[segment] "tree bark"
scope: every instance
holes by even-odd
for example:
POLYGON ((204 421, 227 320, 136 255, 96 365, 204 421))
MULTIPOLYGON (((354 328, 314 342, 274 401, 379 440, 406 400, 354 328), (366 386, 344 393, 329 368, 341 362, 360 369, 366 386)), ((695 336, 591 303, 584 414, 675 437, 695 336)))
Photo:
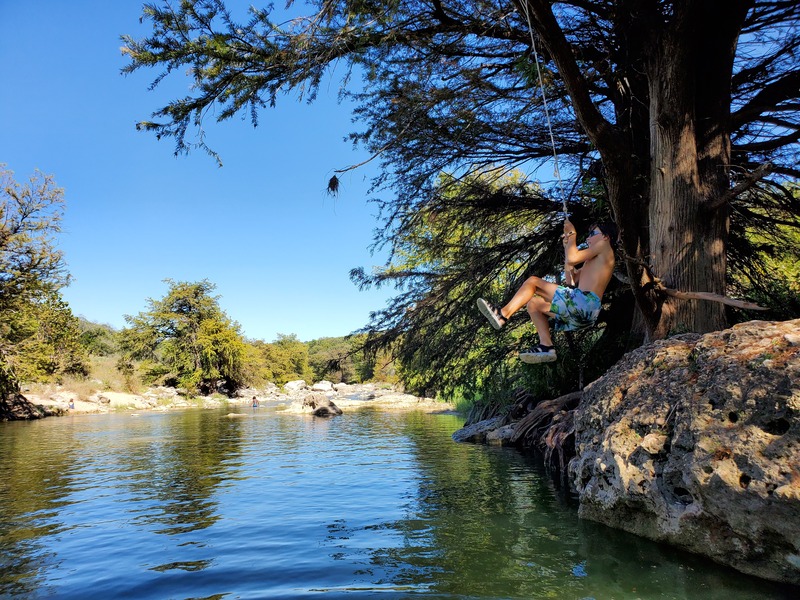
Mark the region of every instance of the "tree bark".
MULTIPOLYGON (((726 289, 726 250, 729 222, 727 205, 715 208, 715 201, 730 189, 729 171, 731 147, 729 129, 730 86, 736 42, 750 2, 687 3, 677 4, 671 24, 659 38, 649 61, 651 144, 650 201, 649 220, 651 236, 650 262, 656 275, 669 287, 690 292, 706 292, 724 296, 726 289)), ((653 336, 657 338, 683 331, 706 332, 724 328, 726 324, 724 306, 720 303, 669 297, 663 300, 653 336)))

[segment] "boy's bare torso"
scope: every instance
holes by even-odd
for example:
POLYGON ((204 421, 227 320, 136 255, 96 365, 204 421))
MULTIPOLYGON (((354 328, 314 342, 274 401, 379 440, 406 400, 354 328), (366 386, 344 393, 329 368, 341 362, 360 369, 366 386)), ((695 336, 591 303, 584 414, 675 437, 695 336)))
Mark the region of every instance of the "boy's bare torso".
POLYGON ((613 274, 615 263, 614 251, 610 239, 596 226, 587 238, 585 247, 579 249, 576 244, 576 232, 573 224, 566 218, 564 225, 565 268, 568 284, 577 286, 581 291, 591 291, 601 298, 613 274), (574 268, 580 264, 584 265, 579 269, 574 268))
POLYGON ((586 260, 583 266, 580 270, 580 275, 578 281, 578 288, 584 291, 591 291, 601 298, 612 276, 615 263, 614 255, 610 246, 605 248, 598 254, 586 260))

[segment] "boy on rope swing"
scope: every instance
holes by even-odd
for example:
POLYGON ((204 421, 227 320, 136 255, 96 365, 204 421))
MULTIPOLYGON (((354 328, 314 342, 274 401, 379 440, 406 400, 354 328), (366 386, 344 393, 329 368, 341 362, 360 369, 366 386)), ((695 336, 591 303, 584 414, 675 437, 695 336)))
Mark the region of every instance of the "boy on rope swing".
POLYGON ((607 222, 593 225, 584 244, 579 248, 576 243, 576 230, 572 223, 566 218, 562 239, 565 250, 565 286, 561 286, 536 276, 529 277, 506 305, 498 309, 482 298, 477 299, 478 308, 495 329, 501 329, 512 315, 525 305, 539 336, 539 343, 533 349, 519 353, 521 361, 532 364, 556 361, 556 356, 547 319, 552 316, 555 331, 570 331, 580 329, 594 324, 600 312, 602 296, 612 276, 615 263, 614 251, 617 243, 617 228, 613 223, 607 222), (575 267, 583 262, 581 269, 575 267))

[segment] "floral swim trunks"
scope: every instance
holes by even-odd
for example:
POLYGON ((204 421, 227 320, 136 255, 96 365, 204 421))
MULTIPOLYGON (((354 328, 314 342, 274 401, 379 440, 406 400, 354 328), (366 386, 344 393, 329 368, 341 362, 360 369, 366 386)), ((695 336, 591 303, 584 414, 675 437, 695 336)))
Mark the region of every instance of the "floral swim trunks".
POLYGON ((553 330, 558 331, 572 331, 593 325, 598 317, 601 307, 601 300, 594 292, 560 286, 553 295, 550 310, 554 315, 553 320, 553 330))

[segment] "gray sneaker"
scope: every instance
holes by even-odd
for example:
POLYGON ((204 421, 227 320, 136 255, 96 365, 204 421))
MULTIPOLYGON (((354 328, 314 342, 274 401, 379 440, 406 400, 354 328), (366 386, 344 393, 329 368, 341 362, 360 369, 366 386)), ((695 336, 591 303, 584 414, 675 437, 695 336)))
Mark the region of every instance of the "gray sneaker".
POLYGON ((528 364, 537 364, 541 363, 552 362, 556 360, 556 353, 553 346, 546 346, 542 344, 539 344, 531 349, 526 351, 520 352, 519 359, 528 364))
POLYGON ((493 328, 497 330, 501 329, 507 321, 507 318, 503 316, 499 309, 495 308, 492 304, 481 298, 477 299, 477 305, 480 311, 487 319, 493 328))

